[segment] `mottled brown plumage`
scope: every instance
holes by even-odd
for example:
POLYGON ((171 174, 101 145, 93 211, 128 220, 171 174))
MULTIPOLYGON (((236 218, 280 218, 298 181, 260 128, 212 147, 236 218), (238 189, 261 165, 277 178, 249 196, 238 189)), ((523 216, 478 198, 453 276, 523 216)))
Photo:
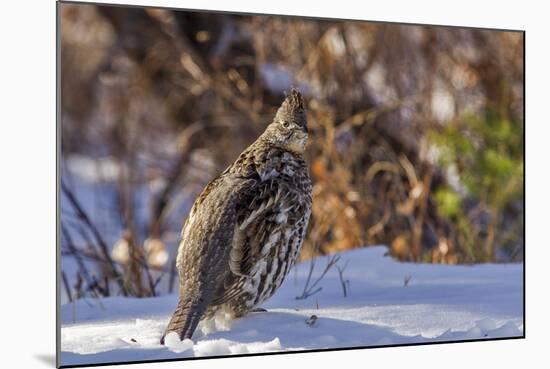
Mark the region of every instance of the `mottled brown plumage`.
POLYGON ((190 338, 202 318, 210 317, 222 309, 232 317, 240 317, 253 309, 270 297, 281 284, 297 257, 303 241, 311 211, 311 183, 307 165, 303 157, 307 136, 307 122, 302 97, 298 91, 293 89, 279 108, 272 122, 261 136, 239 156, 237 160, 220 175, 210 182, 196 200, 182 230, 182 240, 178 251, 177 262, 180 285, 180 300, 165 333, 176 331, 181 339, 190 338))

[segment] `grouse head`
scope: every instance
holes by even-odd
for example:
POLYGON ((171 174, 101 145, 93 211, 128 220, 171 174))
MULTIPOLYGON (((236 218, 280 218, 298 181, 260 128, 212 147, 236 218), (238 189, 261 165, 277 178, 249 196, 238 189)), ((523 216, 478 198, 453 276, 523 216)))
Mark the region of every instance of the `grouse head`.
POLYGON ((261 137, 272 145, 276 146, 296 154, 303 154, 308 135, 307 122, 303 99, 301 94, 298 90, 293 88, 290 93, 285 99, 277 111, 273 120, 261 137))

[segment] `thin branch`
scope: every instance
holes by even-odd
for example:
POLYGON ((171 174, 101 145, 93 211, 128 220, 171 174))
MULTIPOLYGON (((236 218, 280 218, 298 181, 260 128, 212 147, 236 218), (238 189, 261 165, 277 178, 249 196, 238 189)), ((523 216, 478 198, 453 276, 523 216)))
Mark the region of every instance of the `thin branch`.
MULTIPOLYGON (((87 267, 78 253, 73 253, 74 257, 79 269, 80 274, 82 275, 85 281, 88 286, 92 285, 92 279, 87 267)), ((72 239, 63 222, 61 224, 61 230, 64 238, 68 249, 72 251, 74 250, 74 245, 72 239)))
POLYGON ((102 253, 113 277, 117 282, 121 291, 124 296, 128 295, 126 288, 121 278, 109 253, 108 247, 106 243, 101 236, 98 230, 92 222, 72 192, 62 180, 61 183, 61 188, 63 193, 69 201, 77 214, 91 231, 99 245, 102 253))
POLYGON ((311 285, 309 285, 313 273, 314 265, 314 259, 312 259, 310 266, 310 270, 301 296, 297 296, 296 299, 305 299, 321 291, 322 287, 315 288, 318 284, 323 278, 330 269, 340 260, 340 256, 334 255, 328 259, 327 264, 324 269, 320 275, 311 285))
POLYGON ((336 266, 337 269, 339 274, 339 277, 343 292, 345 298, 347 296, 349 288, 350 282, 347 278, 346 281, 343 276, 343 274, 348 264, 349 260, 348 259, 342 268, 337 265, 336 266))
POLYGON ((176 262, 172 262, 170 268, 169 283, 168 292, 171 293, 173 292, 175 278, 177 273, 176 272, 176 262))
POLYGON ((71 302, 73 301, 71 292, 67 277, 64 271, 62 271, 62 279, 65 290, 69 300, 69 302, 71 302))
MULTIPOLYGON (((156 290, 155 292, 156 284, 159 282, 155 283, 153 280, 149 266, 146 258, 144 256, 143 258, 142 265, 145 271, 145 272, 149 286, 151 296, 156 296, 156 290)), ((138 262, 139 264, 139 259, 138 262)))
POLYGON ((164 276, 166 275, 166 271, 163 271, 159 277, 155 280, 153 284, 153 288, 156 288, 159 283, 164 276))

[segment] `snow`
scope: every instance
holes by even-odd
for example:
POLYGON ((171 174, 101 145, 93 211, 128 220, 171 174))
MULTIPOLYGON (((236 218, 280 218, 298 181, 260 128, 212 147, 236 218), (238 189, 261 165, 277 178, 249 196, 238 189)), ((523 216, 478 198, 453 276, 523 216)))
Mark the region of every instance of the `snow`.
MULTIPOLYGON (((523 336, 523 264, 487 264, 455 266, 396 262, 387 255, 387 247, 378 246, 348 251, 340 254, 339 267, 347 265, 343 273, 344 280, 350 280, 345 298, 337 268, 331 268, 318 285, 323 290, 305 299, 296 299, 303 291, 310 265, 309 261, 298 265, 292 270, 279 290, 264 306, 269 311, 253 313, 241 319, 229 321, 223 316, 216 316, 212 321, 202 322, 191 340, 180 342, 175 334, 167 336, 165 347, 158 342, 176 305, 178 295, 172 295, 142 299, 114 297, 97 300, 88 299, 61 306, 61 365, 227 355, 265 352, 350 347, 380 346, 397 344, 523 336)), ((328 257, 321 257, 316 260, 313 281, 319 276, 328 261, 328 257)))

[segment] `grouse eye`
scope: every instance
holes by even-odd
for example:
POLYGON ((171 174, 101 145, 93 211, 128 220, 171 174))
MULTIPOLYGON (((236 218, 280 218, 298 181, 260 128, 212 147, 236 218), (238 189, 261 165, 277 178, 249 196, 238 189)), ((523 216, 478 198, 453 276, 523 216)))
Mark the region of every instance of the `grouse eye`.
POLYGON ((287 121, 284 121, 282 124, 282 125, 284 128, 288 128, 290 125, 291 124, 287 121))

